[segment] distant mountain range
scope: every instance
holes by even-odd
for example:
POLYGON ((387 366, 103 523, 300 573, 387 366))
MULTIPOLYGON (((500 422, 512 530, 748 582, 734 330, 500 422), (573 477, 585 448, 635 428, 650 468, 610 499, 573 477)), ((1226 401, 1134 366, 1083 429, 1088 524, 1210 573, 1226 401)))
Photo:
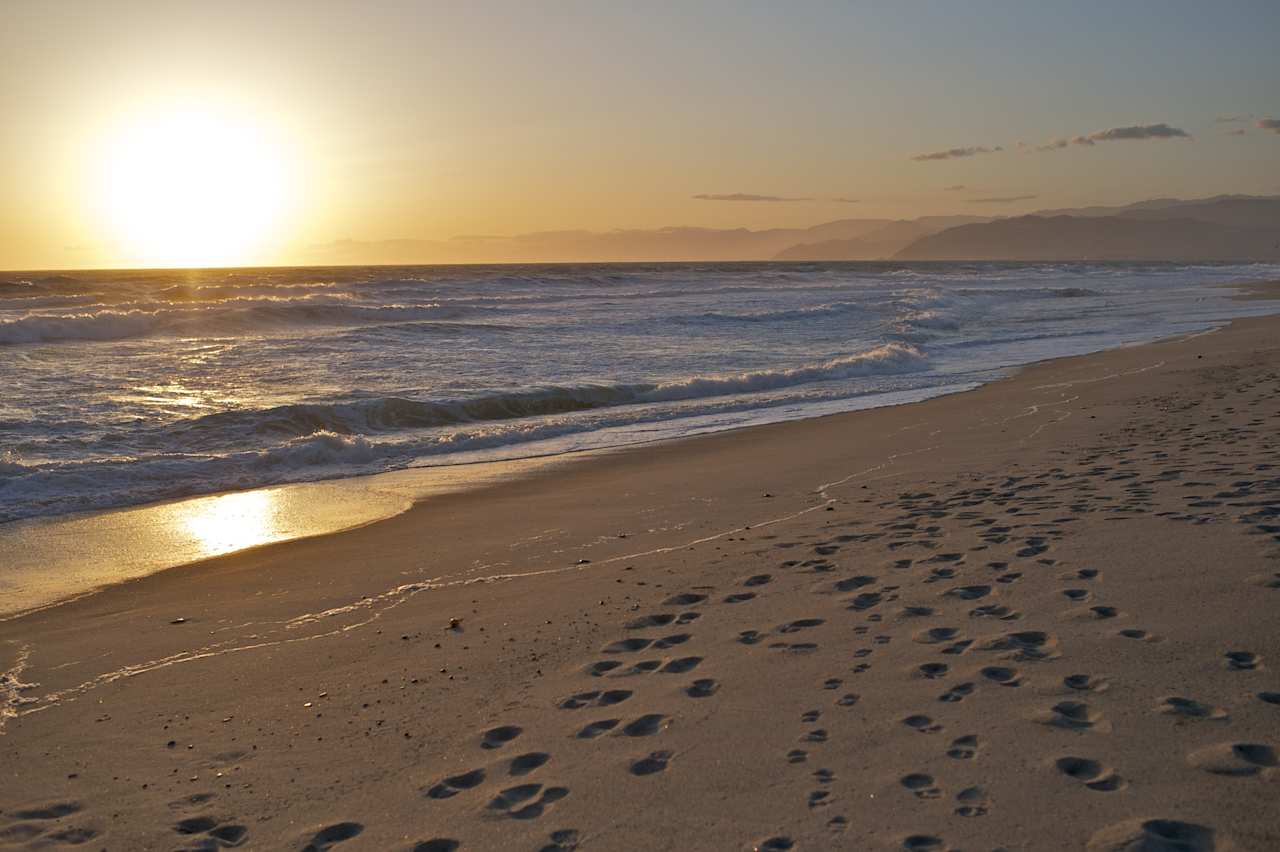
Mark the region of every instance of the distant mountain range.
POLYGON ((537 232, 507 237, 467 236, 446 240, 339 241, 311 247, 308 261, 317 264, 369 264, 718 261, 963 260, 1280 260, 1280 197, 1230 195, 1194 200, 1156 199, 1123 206, 1046 210, 1020 217, 930 216, 907 220, 843 219, 810 227, 759 230, 677 227, 643 230, 537 232))
POLYGON ((921 260, 1280 260, 1280 197, 1226 196, 1192 201, 1166 199, 1113 208, 1090 207, 1077 210, 1061 210, 954 227, 922 237, 894 254, 894 259, 921 260))

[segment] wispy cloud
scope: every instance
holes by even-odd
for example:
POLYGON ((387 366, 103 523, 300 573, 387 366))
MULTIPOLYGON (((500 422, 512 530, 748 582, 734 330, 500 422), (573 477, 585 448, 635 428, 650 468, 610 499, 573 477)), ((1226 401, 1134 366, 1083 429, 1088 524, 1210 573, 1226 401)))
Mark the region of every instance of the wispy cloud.
POLYGON ((1117 141, 1178 138, 1190 138, 1190 134, 1179 128, 1171 126, 1165 123, 1125 126, 1096 131, 1085 136, 1078 136, 1072 139, 1073 144, 1091 145, 1103 141, 1117 141))
POLYGON ((691 197, 696 200, 730 202, 788 202, 811 201, 815 199, 806 197, 788 197, 769 195, 745 193, 730 193, 726 194, 696 194, 691 197))
POLYGON ((1031 146, 1020 143, 1019 148, 1043 152, 1061 150, 1073 145, 1091 147, 1100 142, 1181 138, 1192 138, 1185 130, 1163 123, 1146 125, 1136 125, 1116 127, 1079 135, 1069 138, 1058 138, 1043 144, 1031 146))
POLYGON ((954 148, 915 155, 910 158, 914 161, 932 161, 970 157, 982 154, 994 153, 1004 150, 1001 146, 988 147, 981 146, 954 148))
POLYGON ((1230 115, 1218 116, 1215 120, 1216 123, 1235 123, 1247 121, 1254 117, 1250 114, 1240 114, 1238 115, 1230 115))
POLYGON ((849 204, 856 203, 860 203, 861 199, 846 197, 835 197, 835 198, 826 199, 835 203, 845 203, 849 204))
POLYGON ((1280 119, 1270 118, 1261 118, 1257 120, 1256 125, 1259 129, 1280 133, 1280 119))
POLYGON ((943 191, 949 192, 953 192, 965 190, 968 187, 965 185, 953 185, 945 187, 943 191))
POLYGON ((1221 131, 1219 135, 1234 136, 1241 136, 1246 135, 1246 130, 1243 128, 1236 128, 1221 131))
POLYGON ((1035 193, 1028 195, 978 198, 968 199, 969 203, 993 204, 1005 204, 1034 199, 1038 197, 1035 193))

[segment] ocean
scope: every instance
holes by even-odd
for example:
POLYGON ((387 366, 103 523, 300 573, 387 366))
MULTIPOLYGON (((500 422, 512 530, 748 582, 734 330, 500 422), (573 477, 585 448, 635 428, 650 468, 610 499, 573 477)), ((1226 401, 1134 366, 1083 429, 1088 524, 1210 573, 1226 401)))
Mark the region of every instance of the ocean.
POLYGON ((679 263, 657 264, 0 273, 0 523, 285 483, 342 478, 408 468, 555 455, 911 401, 974 387, 1027 363, 1212 328, 1233 317, 1269 312, 1265 303, 1233 301, 1223 284, 1280 277, 1277 264, 679 263))

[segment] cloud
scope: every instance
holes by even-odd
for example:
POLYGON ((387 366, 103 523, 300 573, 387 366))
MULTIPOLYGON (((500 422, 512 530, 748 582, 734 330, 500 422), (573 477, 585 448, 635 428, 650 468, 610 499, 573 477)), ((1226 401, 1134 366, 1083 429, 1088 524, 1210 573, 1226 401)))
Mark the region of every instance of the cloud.
MULTIPOLYGON (((1048 151, 1061 149, 1066 147, 1070 144, 1068 140, 1064 139, 1055 139, 1048 143, 1035 146, 1034 150, 1039 151, 1048 151)), ((1078 139, 1082 137, 1077 137, 1078 139)))
POLYGON ((1091 145, 1103 141, 1116 141, 1177 138, 1190 138, 1190 134, 1179 128, 1173 127, 1165 123, 1125 126, 1096 131, 1084 136, 1078 136, 1072 139, 1072 144, 1091 145))
POLYGON ((1004 150, 1001 146, 990 147, 974 146, 975 147, 954 148, 915 155, 910 158, 914 161, 931 161, 970 157, 981 154, 994 153, 1004 150))
POLYGON ((1100 142, 1113 141, 1182 138, 1191 138, 1190 134, 1180 128, 1163 123, 1147 125, 1136 125, 1111 128, 1067 138, 1054 139, 1046 143, 1034 146, 1029 149, 1040 152, 1062 150, 1072 145, 1091 147, 1100 142))
POLYGON ((1280 119, 1270 118, 1259 118, 1256 123, 1257 128, 1264 130, 1269 130, 1273 132, 1280 133, 1280 119))
POLYGON ((836 197, 828 199, 828 200, 835 203, 860 203, 861 200, 856 198, 842 197, 836 197))
POLYGON ((1241 136, 1246 135, 1246 130, 1243 128, 1235 128, 1237 129, 1232 129, 1221 131, 1221 135, 1232 136, 1241 136))
POLYGON ((969 199, 969 203, 998 204, 1011 203, 1034 199, 1038 197, 1036 194, 1000 197, 992 197, 969 199))
POLYGON ((787 202, 810 201, 815 199, 804 197, 787 197, 768 195, 744 193, 729 193, 727 194, 697 194, 692 196, 692 199, 708 201, 749 202, 787 202))
POLYGON ((967 188, 966 185, 952 185, 950 186, 944 187, 943 191, 950 192, 961 191, 967 188))
POLYGON ((1247 121, 1254 117, 1250 114, 1241 114, 1239 115, 1234 115, 1218 116, 1215 120, 1216 123, 1235 123, 1247 121))

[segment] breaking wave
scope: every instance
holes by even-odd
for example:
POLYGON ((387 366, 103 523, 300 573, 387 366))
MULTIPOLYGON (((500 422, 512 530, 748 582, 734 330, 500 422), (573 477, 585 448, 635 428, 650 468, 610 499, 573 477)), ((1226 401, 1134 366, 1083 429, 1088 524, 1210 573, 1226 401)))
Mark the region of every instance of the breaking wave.
POLYGON ((168 307, 151 310, 101 310, 81 313, 27 314, 16 319, 0 321, 0 345, 79 341, 107 341, 149 336, 233 336, 283 328, 324 327, 447 319, 455 319, 470 313, 470 309, 433 304, 368 307, 337 302, 302 300, 238 300, 242 303, 212 307, 168 307))

